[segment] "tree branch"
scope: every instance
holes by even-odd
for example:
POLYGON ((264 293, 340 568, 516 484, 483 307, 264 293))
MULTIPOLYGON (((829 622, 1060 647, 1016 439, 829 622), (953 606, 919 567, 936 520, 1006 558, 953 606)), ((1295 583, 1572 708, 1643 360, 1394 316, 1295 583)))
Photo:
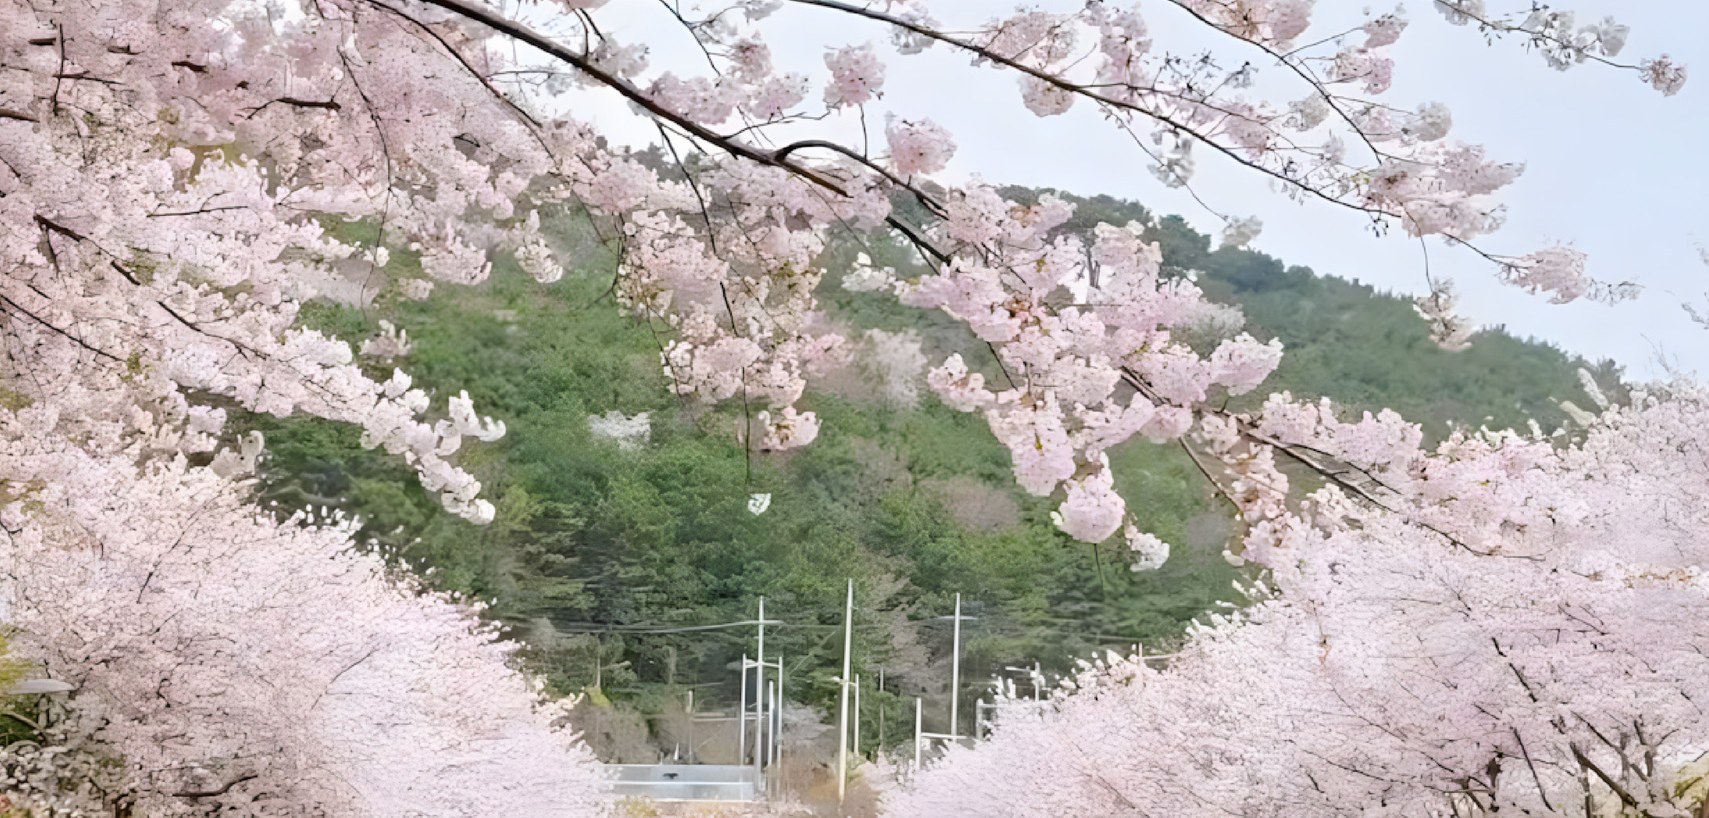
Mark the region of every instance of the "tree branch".
MULTIPOLYGON (((782 169, 840 196, 849 197, 848 191, 835 181, 809 167, 742 142, 728 138, 664 106, 627 81, 600 68, 587 57, 568 48, 530 27, 505 17, 488 8, 472 5, 464 0, 420 0, 423 4, 454 13, 535 48, 570 65, 597 82, 617 92, 655 118, 672 124, 695 138, 717 146, 731 156, 782 169)), ((906 235, 918 246, 945 262, 949 256, 926 243, 914 227, 893 216, 886 216, 886 222, 906 235)), ((386 8, 380 0, 366 0, 370 5, 386 8)))
POLYGON ((240 784, 258 778, 260 774, 254 773, 245 773, 213 790, 187 790, 171 793, 175 797, 194 799, 213 797, 225 794, 240 784))

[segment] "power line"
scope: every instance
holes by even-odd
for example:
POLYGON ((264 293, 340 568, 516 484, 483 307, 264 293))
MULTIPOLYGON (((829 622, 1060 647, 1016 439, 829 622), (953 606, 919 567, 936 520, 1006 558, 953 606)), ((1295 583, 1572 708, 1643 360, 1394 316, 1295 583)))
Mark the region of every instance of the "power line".
MULTIPOLYGON (((735 622, 693 626, 633 625, 590 623, 552 623, 559 632, 591 634, 606 633, 625 635, 663 635, 691 632, 706 632, 738 627, 749 627, 759 624, 758 619, 735 622)), ((1027 631, 1078 636, 1095 643, 1114 644, 1140 644, 1159 641, 1130 636, 1018 623, 1007 623, 996 626, 996 630, 1012 633, 1027 631)), ((793 623, 777 620, 766 620, 765 624, 772 627, 831 632, 840 630, 840 626, 814 623, 793 623)), ((856 623, 856 630, 872 631, 887 630, 890 625, 856 623)), ((933 622, 933 620, 916 620, 920 622, 933 622)))
MULTIPOLYGON (((646 635, 665 635, 677 633, 704 632, 757 626, 763 622, 755 618, 730 622, 699 625, 633 624, 553 621, 554 628, 560 632, 581 633, 604 633, 646 635)), ((1075 628, 1062 628, 1010 619, 1005 617, 987 618, 992 630, 1011 633, 1030 631, 1078 636, 1093 642, 1142 644, 1159 640, 1118 634, 1111 634, 1075 628)), ((762 624, 772 627, 806 630, 836 631, 843 629, 841 625, 765 619, 762 624)), ((883 631, 892 627, 889 623, 855 622, 854 628, 866 631, 883 631)), ((931 617, 917 620, 908 620, 910 624, 937 624, 941 621, 948 621, 952 617, 931 617)), ((1074 620, 1063 618, 1052 618, 1059 623, 1072 624, 1074 620)))
POLYGON ((663 634, 689 632, 698 632, 740 627, 750 627, 763 624, 779 626, 788 625, 780 620, 762 620, 754 619, 714 624, 686 626, 640 625, 628 625, 592 623, 552 623, 556 630, 588 633, 607 632, 641 634, 663 634))

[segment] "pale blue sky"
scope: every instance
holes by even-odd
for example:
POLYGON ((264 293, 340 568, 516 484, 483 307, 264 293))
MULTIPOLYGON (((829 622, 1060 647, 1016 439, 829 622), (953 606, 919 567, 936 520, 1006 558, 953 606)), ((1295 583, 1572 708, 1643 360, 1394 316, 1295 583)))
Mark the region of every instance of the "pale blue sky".
MULTIPOLYGON (((1679 303, 1705 300, 1709 271, 1698 257, 1697 241, 1709 239, 1703 203, 1709 192, 1709 171, 1700 153, 1709 124, 1709 2, 1577 0, 1571 5, 1584 23, 1611 14, 1633 29, 1624 61, 1664 52, 1703 72, 1672 99, 1650 90, 1634 74, 1587 64, 1559 73, 1511 39, 1486 46, 1475 30, 1450 26, 1424 1, 1407 8, 1413 24, 1396 48, 1396 82, 1386 101, 1402 108, 1434 99, 1454 111, 1454 138, 1486 145, 1494 157, 1527 163, 1527 173, 1503 195, 1510 208, 1506 227, 1481 244, 1494 252, 1519 254, 1564 240, 1591 254, 1592 273, 1606 280, 1635 280, 1646 289, 1637 300, 1614 306, 1584 303, 1561 306, 1497 283, 1487 262, 1465 251, 1431 245, 1431 272, 1453 278, 1463 294, 1464 312, 1481 324, 1505 324, 1514 334, 1538 336, 1589 357, 1613 357, 1638 378, 1660 377, 1659 355, 1684 369, 1709 373, 1709 332, 1690 322, 1679 303)), ((1206 233, 1219 234, 1221 224, 1179 191, 1167 190, 1149 174, 1145 157, 1124 136, 1081 107, 1063 117, 1041 120, 1022 109, 1012 75, 969 67, 965 58, 938 50, 892 62, 884 101, 867 113, 876 136, 886 109, 908 117, 929 116, 957 134, 954 174, 1139 200, 1160 212, 1180 213, 1206 233)), ((1253 246, 1285 261, 1397 291, 1418 293, 1425 288, 1421 250, 1414 239, 1371 237, 1362 216, 1319 204, 1296 204, 1270 190, 1265 181, 1207 154, 1201 157, 1196 190, 1220 211, 1262 217, 1266 230, 1253 246)), ((833 12, 787 6, 767 26, 779 63, 821 75, 824 47, 887 39, 887 32, 833 12)), ((685 35, 665 27, 657 3, 616 0, 599 13, 600 22, 626 40, 648 39, 657 65, 696 71, 685 35)), ((1165 1, 1142 4, 1159 48, 1188 54, 1203 44, 1217 43, 1229 65, 1250 57, 1266 76, 1280 75, 1254 52, 1228 48, 1165 1)), ((1315 34, 1328 35, 1330 22, 1356 24, 1365 8, 1386 12, 1392 5, 1319 0, 1315 34)), ((972 0, 941 0, 933 5, 948 24, 978 22, 1013 6, 972 0)), ((623 126, 618 108, 595 96, 576 105, 603 129, 643 139, 646 131, 623 126)), ((1492 8, 1529 4, 1491 0, 1492 8)), ((847 132, 847 121, 829 127, 847 132)))

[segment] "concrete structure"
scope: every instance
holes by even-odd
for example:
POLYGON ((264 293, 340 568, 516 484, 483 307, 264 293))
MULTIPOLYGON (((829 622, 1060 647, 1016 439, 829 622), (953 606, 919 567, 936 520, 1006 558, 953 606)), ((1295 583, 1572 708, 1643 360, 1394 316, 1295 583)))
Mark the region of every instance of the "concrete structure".
POLYGON ((760 789, 756 782, 756 773, 753 765, 605 765, 614 775, 613 794, 619 797, 641 797, 660 802, 750 802, 758 800, 760 789))

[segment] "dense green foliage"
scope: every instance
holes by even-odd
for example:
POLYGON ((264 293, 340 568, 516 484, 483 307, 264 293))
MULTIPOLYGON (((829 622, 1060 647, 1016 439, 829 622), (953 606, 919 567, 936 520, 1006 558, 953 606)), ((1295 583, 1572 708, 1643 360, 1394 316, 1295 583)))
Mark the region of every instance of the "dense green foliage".
MULTIPOLYGON (((652 331, 618 313, 606 294, 611 266, 584 224, 566 219, 558 228, 586 262, 562 282, 542 288, 503 263, 485 286, 442 290, 426 303, 383 300, 367 310, 316 306, 306 321, 353 339, 372 334, 383 316, 408 329, 416 349, 402 366, 439 395, 462 388, 510 429, 504 441, 467 448, 461 461, 482 478, 499 514, 492 526, 476 527, 442 512, 395 458, 360 449, 354 429, 310 420, 251 419, 269 439, 263 493, 283 506, 328 505, 358 513, 375 546, 432 575, 437 586, 490 600, 558 691, 585 691, 655 711, 690 685, 702 685, 701 702, 734 700, 734 662, 753 646, 751 627, 661 634, 644 630, 750 619, 759 596, 767 598, 769 654, 784 656, 795 699, 822 704, 831 698, 845 577, 858 586, 856 662, 869 680, 885 669, 887 689, 900 696, 944 696, 951 600, 958 591, 977 620, 966 625, 967 698, 999 667, 1037 660, 1054 669, 1098 646, 1166 647, 1185 622, 1231 594, 1236 572, 1219 557, 1230 523, 1181 449, 1136 443, 1113 454, 1121 486, 1143 526, 1178 546, 1161 572, 1132 574, 1117 543, 1096 548, 1071 542, 1049 523, 1050 504, 1015 490, 1005 454, 978 417, 952 412, 927 396, 913 409, 888 404, 853 370, 837 374, 805 400, 826 422, 818 442, 789 456, 749 454, 740 443, 740 406, 708 410, 670 397, 652 331), (634 453, 590 434, 586 418, 610 410, 652 413, 652 441, 634 453), (775 500, 762 516, 748 513, 747 497, 769 491, 775 500)), ((1445 421, 1559 422, 1555 400, 1577 396, 1576 361, 1551 347, 1488 331, 1471 351, 1451 355, 1432 347, 1406 301, 1242 250, 1215 250, 1175 218, 1155 227, 1172 269, 1193 270, 1212 297, 1241 305, 1254 335, 1282 337, 1289 351, 1274 384, 1302 395, 1334 394, 1357 408, 1390 406, 1441 429, 1445 421)), ((867 327, 915 330, 933 362, 952 350, 990 362, 990 354, 942 316, 923 314, 877 296, 845 293, 831 281, 825 289, 829 317, 855 337, 867 327)), ((1100 199, 1083 202, 1077 225, 1145 218, 1136 205, 1100 199)), ((884 263, 905 265, 900 249, 871 236, 861 243, 884 263)), ((892 736, 904 735, 902 699, 889 698, 892 736)), ((855 251, 852 243, 833 252, 833 271, 855 251)))

